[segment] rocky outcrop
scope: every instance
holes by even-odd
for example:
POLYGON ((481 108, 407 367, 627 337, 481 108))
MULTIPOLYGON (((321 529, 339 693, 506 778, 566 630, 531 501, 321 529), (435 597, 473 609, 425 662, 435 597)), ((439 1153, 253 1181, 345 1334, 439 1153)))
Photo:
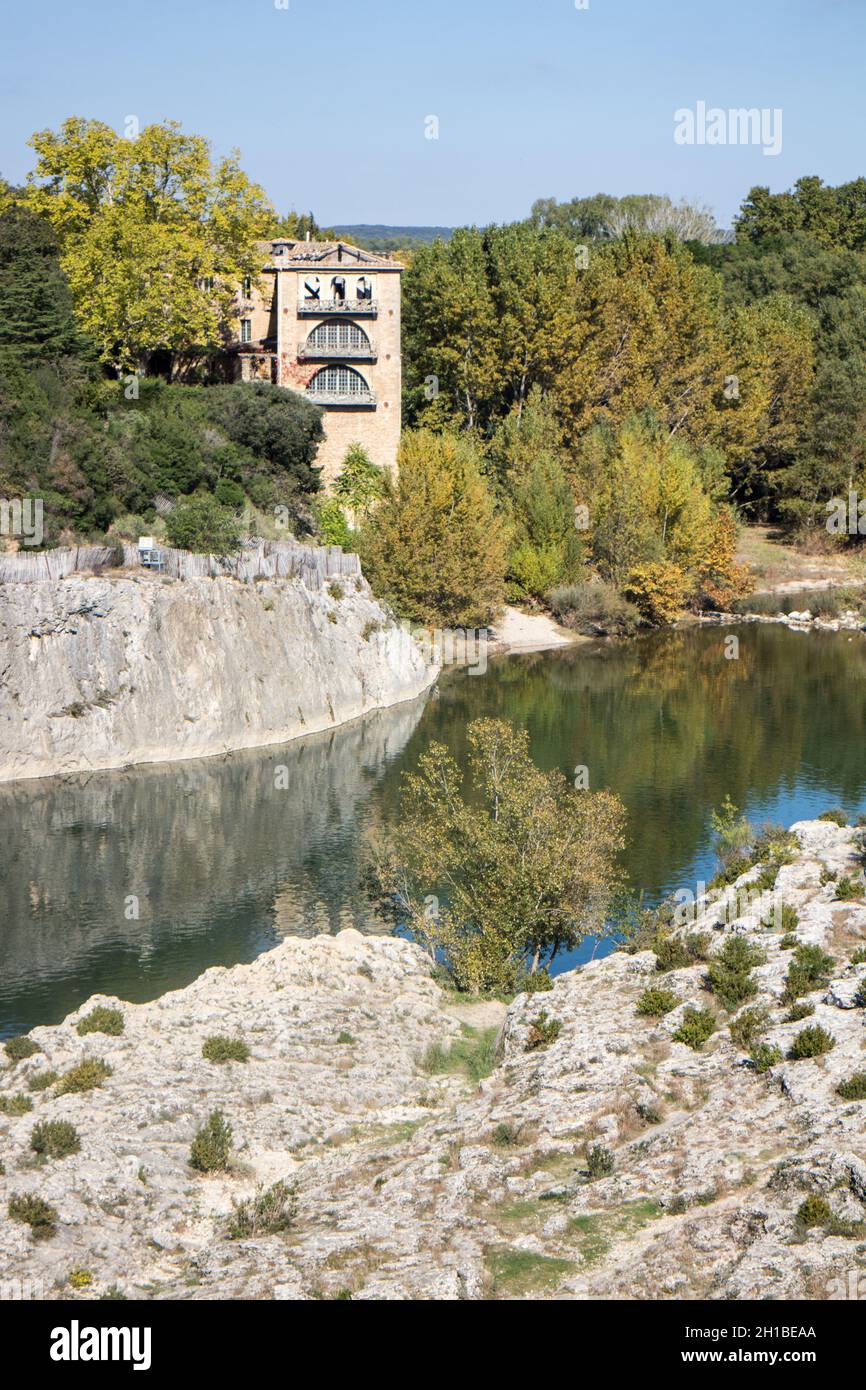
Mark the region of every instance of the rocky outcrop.
POLYGON ((121 1036, 78 1035, 74 1023, 101 1000, 92 1000, 60 1026, 33 1031, 41 1051, 0 1071, 0 1103, 22 1093, 34 1103, 28 1114, 0 1116, 0 1282, 57 1297, 91 1296, 115 1285, 131 1296, 182 1298, 669 1298, 768 1299, 857 1297, 866 1217, 866 1103, 838 1095, 837 1084, 866 1068, 864 1009, 848 996, 865 971, 850 959, 866 940, 866 904, 837 898, 838 876, 860 873, 853 831, 821 821, 794 826, 802 852, 778 873, 774 891, 800 914, 794 937, 834 956, 830 977, 801 999, 815 1012, 792 1022, 782 996, 793 945, 785 934, 761 926, 762 911, 725 923, 713 907, 697 925, 711 935, 710 952, 733 933, 759 944, 766 958, 755 970, 757 993, 748 1006, 766 1009, 763 1039, 779 1056, 762 1074, 730 1034, 730 1016, 707 991, 702 962, 659 975, 652 952, 618 953, 561 976, 547 994, 521 995, 508 1007, 459 1003, 435 983, 422 950, 403 941, 343 931, 338 936, 288 940, 250 965, 209 971, 188 988, 141 1006, 120 1004, 126 1023, 121 1036), (288 1230, 230 1238, 227 1223, 235 1204, 282 1180, 295 1188, 296 1211, 288 1230), (205 1177, 188 1164, 192 1135, 216 1106, 233 1125, 232 1167, 205 1177), (85 1058, 102 1058, 113 1070, 100 1087, 78 1095, 29 1087, 49 1070, 62 1073, 85 1058), (40 1242, 4 1215, 11 1194, 37 1193, 58 1211, 57 1233, 40 1242), (68 1119, 80 1133, 80 1153, 38 1161, 28 1145, 35 1122, 68 1119), (688 1006, 716 1010, 717 1029, 697 1052, 674 1038, 688 1006), (248 1062, 205 1062, 202 1041, 213 1033, 244 1037, 252 1053, 248 1062), (836 1039, 832 1051, 796 1062, 786 1057, 799 1030, 818 1024, 836 1039), (636 1002, 648 984, 672 991, 680 1002, 661 1019, 639 1016, 636 1002), (823 1197, 829 1213, 818 1225, 804 1225, 796 1213, 807 1196, 823 1197), (589 1171, 595 1145, 607 1151, 589 1171))
POLYGON ((178 580, 107 574, 93 579, 76 576, 53 582, 0 585, 0 780, 41 777, 62 772, 184 759, 279 743, 340 724, 367 712, 413 698, 430 685, 436 674, 415 642, 386 615, 361 577, 347 578, 313 591, 297 578, 243 584, 228 578, 178 580))

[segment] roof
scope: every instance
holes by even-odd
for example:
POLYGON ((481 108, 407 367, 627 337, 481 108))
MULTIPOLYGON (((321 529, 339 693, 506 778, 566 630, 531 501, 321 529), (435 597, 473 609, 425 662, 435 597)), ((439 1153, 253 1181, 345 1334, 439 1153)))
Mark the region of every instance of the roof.
POLYGON ((340 269, 377 269, 401 272, 404 266, 392 257, 371 252, 342 241, 299 241, 279 238, 258 243, 265 258, 265 268, 340 269))

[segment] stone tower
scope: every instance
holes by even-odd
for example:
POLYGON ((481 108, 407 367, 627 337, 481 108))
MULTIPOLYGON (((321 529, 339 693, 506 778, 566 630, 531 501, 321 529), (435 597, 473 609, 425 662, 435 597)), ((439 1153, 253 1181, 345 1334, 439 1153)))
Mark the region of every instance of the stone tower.
POLYGON ((355 442, 362 444, 376 465, 395 468, 401 428, 401 361, 400 318, 402 265, 389 257, 379 256, 342 242, 298 242, 280 239, 262 244, 264 285, 260 291, 251 283, 244 284, 238 305, 238 335, 233 345, 238 363, 237 375, 243 380, 268 380, 302 393, 323 410, 325 435, 316 458, 326 485, 336 477, 348 447, 355 442))

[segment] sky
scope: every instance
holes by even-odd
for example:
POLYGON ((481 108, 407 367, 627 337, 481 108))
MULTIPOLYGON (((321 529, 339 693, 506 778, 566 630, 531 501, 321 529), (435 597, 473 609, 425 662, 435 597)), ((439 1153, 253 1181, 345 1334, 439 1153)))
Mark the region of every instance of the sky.
POLYGON ((19 183, 34 164, 28 137, 74 114, 99 119, 122 131, 129 115, 144 124, 170 118, 210 140, 217 155, 239 148, 244 170, 263 185, 279 211, 312 209, 321 224, 367 223, 456 225, 507 221, 526 216, 535 198, 654 192, 705 202, 728 227, 750 187, 761 183, 778 192, 806 173, 836 184, 866 173, 866 0, 458 0, 153 0, 131 5, 103 0, 8 1, 0 30, 0 175, 19 183), (781 110, 781 152, 767 155, 760 144, 677 144, 674 112, 696 111, 699 101, 709 107, 781 110))

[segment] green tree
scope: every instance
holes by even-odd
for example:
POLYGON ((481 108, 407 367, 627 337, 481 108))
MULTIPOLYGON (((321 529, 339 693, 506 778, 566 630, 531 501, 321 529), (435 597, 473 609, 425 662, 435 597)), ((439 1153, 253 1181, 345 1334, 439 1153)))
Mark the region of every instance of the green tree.
POLYGON ((72 117, 58 131, 40 130, 30 140, 38 156, 28 191, 29 206, 52 224, 60 244, 61 264, 71 287, 80 324, 97 345, 104 361, 120 371, 146 369, 150 355, 159 350, 174 352, 220 344, 220 326, 233 315, 236 290, 244 277, 258 278, 260 268, 256 239, 265 233, 275 216, 264 194, 240 169, 237 153, 214 164, 204 138, 184 134, 176 122, 148 126, 134 139, 125 138, 101 122, 72 117))
POLYGON ((478 719, 467 727, 468 758, 462 770, 443 746, 434 743, 420 759, 416 772, 404 775, 398 824, 392 842, 374 847, 375 879, 386 901, 431 953, 444 957, 459 987, 472 991, 512 988, 522 969, 548 967, 560 950, 570 949, 587 936, 604 934, 611 901, 620 880, 617 859, 624 842, 624 811, 617 797, 608 792, 576 791, 560 771, 541 772, 530 759, 528 734, 502 721, 478 719), (431 897, 439 897, 440 908, 430 912, 431 897))
POLYGON ((166 518, 166 534, 171 546, 195 552, 225 556, 235 553, 239 547, 238 522, 233 512, 222 506, 211 494, 188 498, 177 504, 166 518))
POLYGON ((80 355, 82 347, 73 311, 71 290, 60 268, 57 241, 51 226, 21 204, 13 204, 0 217, 0 363, 33 366, 42 363, 55 363, 67 356, 80 355))
POLYGON ((405 433, 400 446, 396 479, 386 474, 384 497, 363 529, 361 551, 368 577, 376 593, 390 603, 399 615, 424 624, 461 626, 486 624, 501 605, 504 589, 506 535, 481 472, 479 457, 466 438, 422 430, 405 433))
POLYGON ((382 469, 373 463, 364 447, 358 443, 353 443, 347 450, 341 469, 333 488, 334 495, 350 510, 356 522, 367 517, 373 504, 382 498, 384 490, 384 478, 382 469))

